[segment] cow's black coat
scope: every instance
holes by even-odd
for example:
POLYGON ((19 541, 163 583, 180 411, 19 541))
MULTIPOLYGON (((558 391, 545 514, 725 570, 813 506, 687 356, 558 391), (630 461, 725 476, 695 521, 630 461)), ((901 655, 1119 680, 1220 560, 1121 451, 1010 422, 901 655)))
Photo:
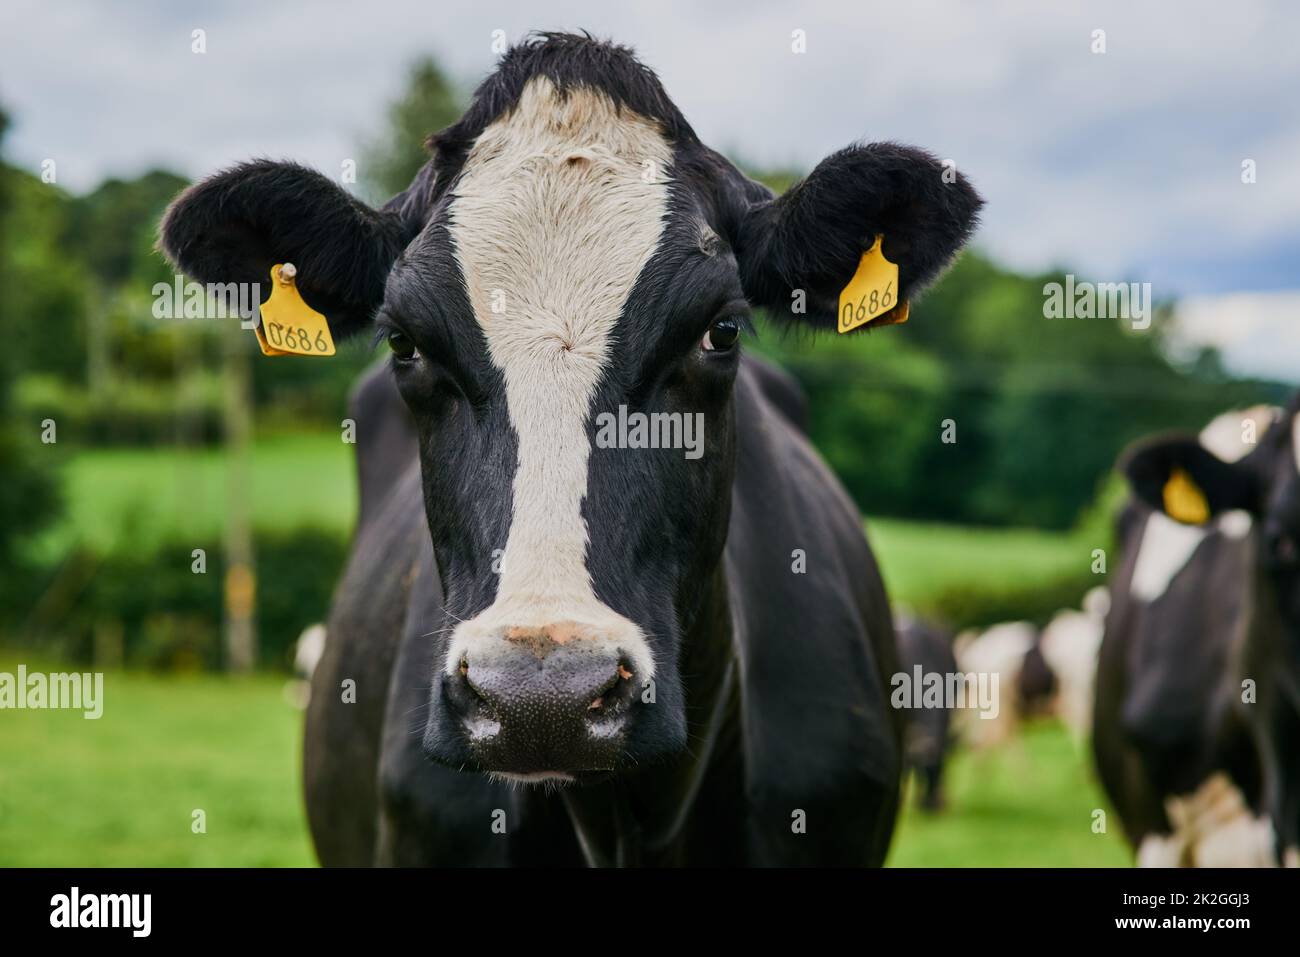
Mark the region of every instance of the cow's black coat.
POLYGON ((800 432, 803 398, 785 376, 738 354, 701 353, 696 343, 720 313, 747 299, 791 321, 822 327, 835 321, 835 299, 878 232, 900 270, 900 296, 913 295, 950 260, 973 229, 980 201, 968 183, 923 152, 888 143, 837 152, 780 200, 700 142, 652 75, 623 48, 576 36, 544 34, 511 50, 458 123, 430 139, 432 158, 407 191, 374 212, 301 166, 257 162, 222 173, 182 194, 163 221, 162 247, 184 270, 205 281, 263 281, 274 262, 295 262, 304 299, 323 310, 340 337, 367 324, 381 304, 381 329, 413 341, 419 360, 371 375, 355 398, 363 508, 352 556, 336 597, 326 649, 313 681, 305 760, 309 816, 323 863, 881 863, 887 848, 897 803, 901 717, 887 706, 887 682, 897 666, 889 607, 856 510, 800 432), (669 451, 630 456, 593 447, 582 514, 591 533, 586 563, 598 598, 649 634, 659 667, 656 703, 639 709, 616 772, 555 793, 510 789, 485 775, 451 715, 454 679, 442 676, 448 631, 493 601, 491 553, 507 534, 517 442, 502 397, 504 385, 475 324, 447 230, 455 183, 480 132, 517 103, 528 80, 543 75, 562 91, 587 88, 656 123, 673 148, 669 209, 659 247, 638 278, 618 325, 618 348, 603 376, 591 413, 625 403, 637 409, 700 411, 707 417, 707 455, 697 464, 669 451), (340 702, 340 683, 355 680, 357 703, 340 702), (807 311, 791 306, 806 291, 807 311), (704 225, 719 241, 702 243, 704 225))
POLYGON ((1148 834, 1169 834, 1173 828, 1165 807, 1166 798, 1192 795, 1214 772, 1225 772, 1257 812, 1260 806, 1259 767, 1244 708, 1240 705, 1239 668, 1236 651, 1244 635, 1246 619, 1248 545, 1217 530, 1211 531, 1161 597, 1147 604, 1129 591, 1150 509, 1139 502, 1127 504, 1121 520, 1123 564, 1111 582, 1112 604, 1099 654, 1093 742, 1099 776, 1116 809, 1130 843, 1137 848, 1148 834))
POLYGON ((1100 652, 1094 720, 1094 748, 1100 776, 1123 821, 1126 834, 1135 845, 1148 833, 1169 833, 1164 798, 1189 793, 1215 771, 1227 772, 1254 811, 1271 817, 1276 835, 1278 860, 1300 844, 1300 549, 1300 475, 1294 443, 1299 395, 1248 456, 1233 464, 1218 460, 1192 436, 1162 436, 1139 442, 1125 456, 1121 465, 1136 499, 1122 514, 1119 528, 1127 557, 1112 588, 1113 602, 1100 652), (1239 541, 1212 530, 1162 597, 1148 606, 1129 595, 1137 542, 1149 509, 1163 510, 1163 487, 1176 467, 1187 472, 1204 493, 1213 518, 1233 508, 1250 512, 1255 525, 1248 537, 1239 541))
MULTIPOLYGON (((944 807, 943 772, 948 751, 952 743, 952 711, 946 707, 927 707, 908 710, 905 753, 906 762, 914 770, 917 777, 917 799, 920 806, 927 811, 938 811, 944 807)), ((954 638, 950 631, 932 622, 911 618, 898 623, 900 666, 904 673, 912 674, 915 666, 920 666, 923 675, 939 675, 945 677, 959 673, 953 647, 954 638)))

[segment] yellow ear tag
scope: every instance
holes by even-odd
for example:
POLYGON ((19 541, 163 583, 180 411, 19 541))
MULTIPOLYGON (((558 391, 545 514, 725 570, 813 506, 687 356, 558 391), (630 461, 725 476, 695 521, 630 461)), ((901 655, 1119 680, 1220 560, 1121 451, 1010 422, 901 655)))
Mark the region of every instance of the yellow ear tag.
POLYGON ((1180 468, 1174 469, 1163 490, 1164 510, 1170 517, 1182 523, 1192 525, 1204 525, 1210 520, 1210 509, 1206 497, 1186 471, 1180 468))
POLYGON ((855 274, 840 294, 837 329, 842 334, 871 323, 881 326, 906 322, 909 314, 909 303, 898 299, 898 266, 885 258, 883 252, 883 235, 877 235, 872 247, 863 254, 855 274))
POLYGON ((268 300, 260 306, 261 320, 255 331, 262 352, 269 356, 294 355, 317 356, 333 356, 336 350, 325 316, 308 306, 296 288, 296 270, 292 264, 276 264, 271 270, 272 291, 268 300))

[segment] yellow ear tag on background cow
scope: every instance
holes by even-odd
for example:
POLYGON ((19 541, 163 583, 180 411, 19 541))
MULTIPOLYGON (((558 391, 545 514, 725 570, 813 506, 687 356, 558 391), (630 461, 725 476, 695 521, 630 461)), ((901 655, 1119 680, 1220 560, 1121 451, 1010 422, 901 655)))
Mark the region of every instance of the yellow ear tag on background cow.
POLYGON ((899 301, 898 266, 885 258, 883 252, 883 235, 877 235, 872 247, 863 254, 855 274, 840 294, 837 326, 839 333, 846 333, 870 323, 882 326, 907 322, 910 307, 907 301, 899 301))
POLYGON ((261 320, 255 331, 262 352, 269 356, 294 355, 317 356, 333 356, 336 350, 325 316, 308 306, 296 288, 296 268, 291 264, 276 264, 271 270, 272 291, 268 300, 260 306, 261 320))
POLYGON ((1180 468, 1175 468, 1163 489, 1164 510, 1170 517, 1182 523, 1192 525, 1204 525, 1210 520, 1210 509, 1206 497, 1187 472, 1180 468))

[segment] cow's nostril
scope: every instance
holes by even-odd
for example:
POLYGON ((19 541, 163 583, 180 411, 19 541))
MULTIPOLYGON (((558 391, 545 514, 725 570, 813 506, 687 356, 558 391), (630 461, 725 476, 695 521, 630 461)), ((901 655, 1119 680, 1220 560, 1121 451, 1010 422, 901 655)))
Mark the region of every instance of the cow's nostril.
POLYGON ((634 674, 623 662, 619 662, 614 672, 604 684, 597 688, 594 695, 587 708, 588 718, 593 720, 609 718, 627 709, 630 705, 634 690, 630 680, 634 674))
POLYGON ((461 681, 464 687, 468 689, 472 695, 472 699, 483 705, 489 704, 490 700, 487 694, 469 675, 469 666, 466 658, 462 658, 458 669, 461 676, 461 681))
POLYGON ((600 687, 596 690, 594 698, 590 707, 594 708, 603 703, 605 695, 613 689, 614 689, 618 682, 618 678, 616 674, 610 678, 600 687))

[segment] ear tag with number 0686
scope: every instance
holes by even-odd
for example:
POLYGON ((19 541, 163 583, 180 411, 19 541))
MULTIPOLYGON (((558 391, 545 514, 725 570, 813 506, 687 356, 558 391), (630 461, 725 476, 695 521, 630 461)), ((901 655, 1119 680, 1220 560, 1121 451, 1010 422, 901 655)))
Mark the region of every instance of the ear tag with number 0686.
POLYGON ((905 300, 900 302, 898 297, 899 285, 897 264, 888 261, 883 255, 883 236, 877 235, 872 247, 863 254, 855 274, 840 294, 837 327, 839 333, 846 333, 873 322, 881 326, 907 322, 910 304, 905 300))
POLYGON ((333 356, 336 350, 325 316, 311 308, 302 298, 296 287, 296 271, 291 264, 276 264, 271 270, 272 291, 268 300, 260 306, 261 320, 255 331, 262 352, 269 356, 294 355, 317 356, 333 356))

